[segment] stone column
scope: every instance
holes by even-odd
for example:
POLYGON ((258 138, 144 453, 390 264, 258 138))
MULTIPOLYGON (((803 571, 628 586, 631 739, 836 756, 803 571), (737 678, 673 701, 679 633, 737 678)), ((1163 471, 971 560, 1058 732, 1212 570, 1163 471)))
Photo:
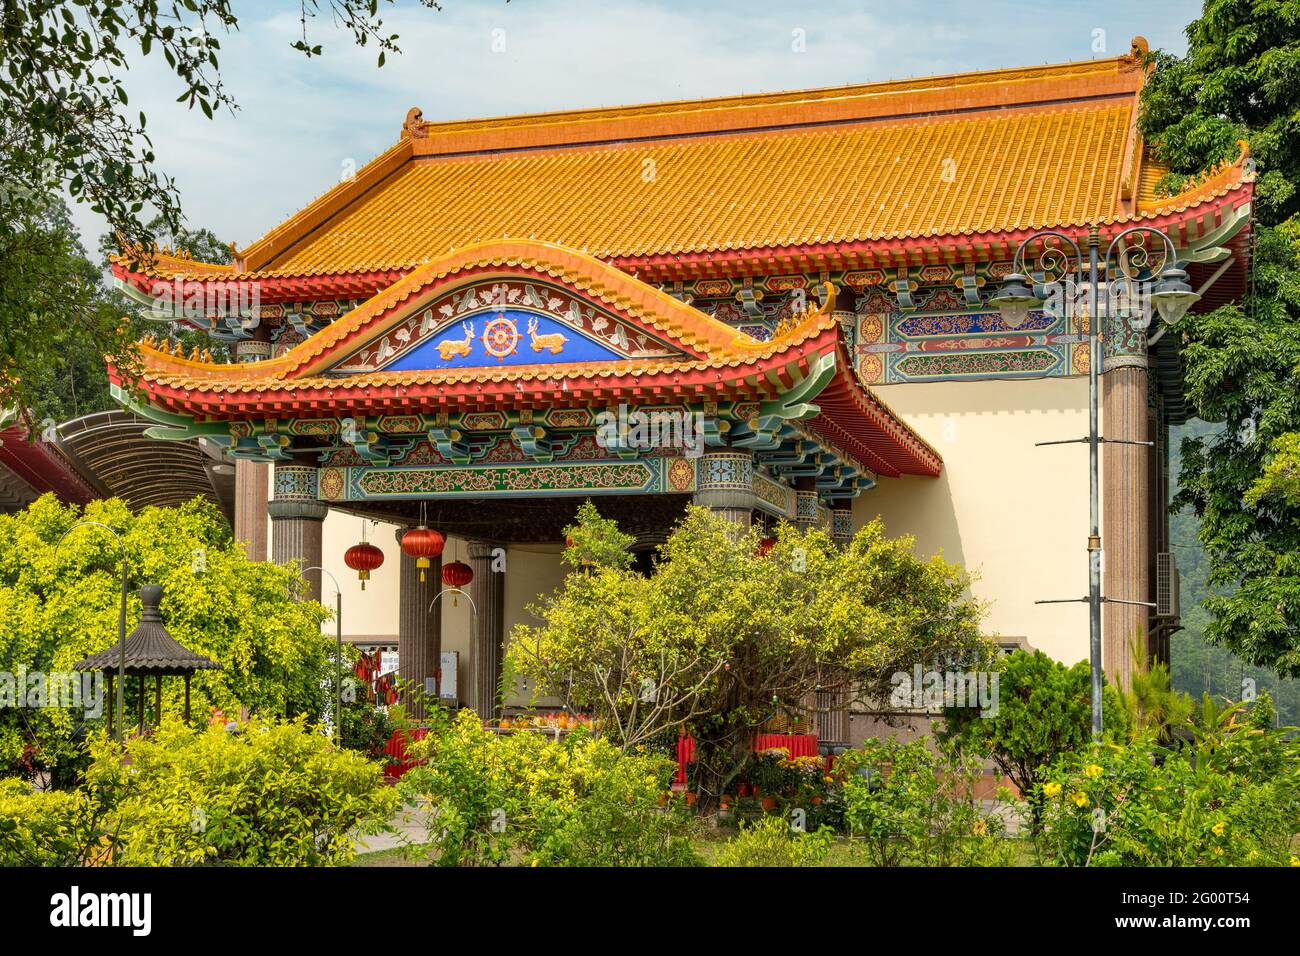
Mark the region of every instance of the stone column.
MULTIPOLYGON (((399 672, 403 681, 412 683, 423 690, 427 678, 438 677, 441 648, 441 602, 430 612, 430 606, 441 589, 442 556, 430 558, 430 566, 425 572, 425 580, 421 582, 417 559, 402 552, 399 561, 399 621, 398 638, 399 672)), ((410 700, 406 700, 412 716, 424 717, 424 709, 410 700)), ((396 535, 399 545, 407 529, 398 529, 396 535)), ((426 692, 425 697, 432 697, 435 703, 438 696, 426 692)))
POLYGON ((834 542, 842 547, 847 547, 851 541, 854 533, 852 518, 852 499, 843 498, 831 500, 831 535, 834 542))
POLYGON ((696 504, 708 508, 745 528, 749 527, 755 502, 753 490, 753 457, 747 450, 728 447, 708 448, 699 461, 697 473, 697 489, 694 498, 696 504))
POLYGON ((238 458, 235 462, 235 538, 242 544, 249 559, 256 561, 266 561, 268 554, 268 500, 267 487, 270 470, 269 464, 238 458))
MULTIPOLYGON (((1150 572, 1150 450, 1147 446, 1109 443, 1103 445, 1103 594, 1109 599, 1146 602, 1152 599, 1150 572)), ((1105 360, 1102 388, 1104 438, 1131 441, 1150 441, 1148 426, 1148 370, 1144 354, 1111 355, 1105 360)), ((1141 662, 1133 659, 1132 644, 1137 639, 1138 654, 1147 655, 1150 615, 1147 608, 1108 601, 1103 606, 1103 665, 1109 680, 1127 686, 1134 667, 1141 662)))
MULTIPOLYGON (((270 467, 268 463, 238 458, 235 462, 235 522, 234 533, 236 540, 242 543, 250 560, 265 561, 268 556, 268 517, 267 510, 270 467)), ((250 339, 236 342, 233 349, 235 362, 242 363, 269 358, 270 342, 250 339)), ((259 327, 258 332, 266 333, 259 327)))
MULTIPOLYGON (((274 525, 272 559, 277 565, 297 561, 300 568, 322 565, 322 541, 323 521, 329 508, 317 499, 317 468, 293 464, 277 464, 274 474, 274 495, 266 509, 274 525)), ((308 597, 320 601, 322 575, 314 572, 306 576, 308 597)))
POLYGON ((473 678, 471 705, 483 720, 494 720, 500 713, 499 685, 502 667, 504 635, 504 571, 493 569, 495 551, 502 546, 483 541, 469 541, 468 546, 469 563, 474 576, 469 588, 477 619, 474 626, 472 652, 473 678))
POLYGON ((816 490, 816 478, 807 476, 796 477, 794 483, 796 504, 795 525, 799 530, 805 532, 817 526, 817 512, 818 496, 816 490))

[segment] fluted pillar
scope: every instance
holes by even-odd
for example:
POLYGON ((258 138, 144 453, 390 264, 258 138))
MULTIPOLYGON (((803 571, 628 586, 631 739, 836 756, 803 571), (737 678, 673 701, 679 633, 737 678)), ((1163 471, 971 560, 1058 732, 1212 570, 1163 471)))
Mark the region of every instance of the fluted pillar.
POLYGON ((501 676, 504 647, 504 565, 494 567, 494 556, 500 546, 485 541, 471 541, 468 545, 469 562, 474 576, 469 588, 477 617, 473 638, 473 696, 470 703, 483 720, 495 719, 500 713, 499 685, 501 676))
POLYGON ((269 527, 267 505, 268 501, 267 486, 270 470, 269 464, 238 458, 235 462, 235 538, 242 544, 249 559, 256 561, 266 561, 268 554, 268 535, 269 527))
MULTIPOLYGON (((317 499, 317 468, 293 464, 277 465, 274 474, 274 495, 266 510, 274 524, 272 560, 279 565, 296 560, 300 569, 321 566, 323 522, 329 508, 317 499)), ((321 574, 314 572, 306 576, 307 596, 319 602, 321 594, 321 574)))
MULTIPOLYGON (((235 538, 242 544, 249 559, 257 561, 267 561, 269 529, 267 506, 268 500, 268 486, 271 470, 269 463, 239 459, 235 460, 235 538)), ((240 364, 269 358, 270 344, 266 337, 269 330, 259 326, 255 333, 256 338, 236 342, 233 348, 235 361, 240 364)))
MULTIPOLYGON (((1150 448, 1140 445, 1108 443, 1103 446, 1103 499, 1104 595, 1109 599, 1146 602, 1152 599, 1150 573, 1150 448)), ((1102 387, 1104 436, 1110 440, 1149 441, 1148 397, 1149 373, 1143 356, 1124 356, 1108 360, 1102 387)), ((1103 606, 1103 663, 1108 679, 1126 686, 1136 665, 1131 647, 1136 637, 1139 655, 1147 655, 1150 615, 1148 608, 1109 601, 1103 606)))
MULTIPOLYGON (((421 582, 417 559, 401 552, 399 575, 399 609, 398 648, 399 670, 402 680, 423 689, 427 678, 438 678, 441 650, 441 606, 430 608, 441 587, 441 556, 430 558, 430 567, 425 570, 425 580, 421 582)), ((423 709, 415 702, 420 696, 404 700, 411 709, 412 716, 423 717, 423 709)), ((398 529, 396 534, 399 544, 408 529, 398 529)), ((424 696, 436 700, 438 695, 427 691, 424 696)))

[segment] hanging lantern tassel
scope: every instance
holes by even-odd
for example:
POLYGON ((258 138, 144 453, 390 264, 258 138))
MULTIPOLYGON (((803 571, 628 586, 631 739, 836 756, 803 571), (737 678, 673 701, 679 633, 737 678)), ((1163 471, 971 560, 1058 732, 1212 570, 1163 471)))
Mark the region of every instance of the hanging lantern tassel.
POLYGON ((445 537, 438 532, 423 525, 406 531, 401 540, 401 547, 404 553, 417 559, 417 566, 420 570, 420 582, 426 581, 426 569, 431 566, 430 558, 440 556, 445 546, 445 537))
POLYGON ((361 590, 365 590, 366 582, 370 577, 370 572, 381 567, 384 561, 383 552, 374 545, 363 541, 345 551, 344 562, 349 568, 358 572, 358 578, 361 583, 361 590))

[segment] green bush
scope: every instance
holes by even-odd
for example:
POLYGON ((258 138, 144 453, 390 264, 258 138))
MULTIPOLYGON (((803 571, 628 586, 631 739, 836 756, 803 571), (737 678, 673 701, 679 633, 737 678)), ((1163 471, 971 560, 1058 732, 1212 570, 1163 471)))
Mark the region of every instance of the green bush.
MULTIPOLYGON (((76 661, 116 643, 120 605, 119 548, 111 534, 91 526, 70 531, 79 520, 93 520, 111 527, 122 537, 129 559, 128 634, 141 616, 137 588, 152 582, 164 587, 161 613, 168 631, 181 644, 222 664, 221 670, 199 670, 192 679, 192 710, 201 716, 214 706, 235 714, 242 705, 261 713, 320 714, 333 673, 328 656, 334 640, 321 634, 320 625, 327 613, 318 602, 302 599, 302 581, 291 568, 249 560, 216 507, 199 498, 175 508, 144 507, 137 515, 119 498, 92 502, 82 509, 62 504, 49 493, 18 513, 0 516, 0 671, 70 671, 76 661)), ((17 773, 30 777, 38 770, 53 769, 56 785, 74 784, 85 751, 79 739, 103 727, 103 717, 86 719, 83 711, 48 708, 0 708, 0 774, 17 773)), ((162 708, 171 717, 182 714, 185 684, 176 678, 163 683, 162 708)), ((132 721, 137 699, 136 681, 125 682, 126 716, 132 721)), ((152 709, 154 688, 149 684, 146 703, 152 709)))
POLYGON ((95 823, 96 816, 91 799, 82 791, 35 791, 25 782, 16 778, 0 780, 0 866, 71 866, 83 864, 99 842, 100 834, 95 823))
MULTIPOLYGON (((1018 650, 1000 659, 996 665, 999 672, 998 705, 996 713, 985 717, 976 708, 954 707, 944 710, 945 726, 938 738, 973 756, 992 759, 998 768, 1017 785, 1028 801, 1034 830, 1039 826, 1041 807, 1038 797, 1041 771, 1062 754, 1088 747, 1091 741, 1091 689, 1088 662, 1079 662, 1069 668, 1037 650, 1032 653, 1018 650)), ((1127 739, 1128 721, 1124 705, 1112 687, 1105 688, 1103 724, 1115 739, 1127 739)))
MULTIPOLYGON (((1300 829, 1300 742, 1245 715, 1241 704, 1223 711, 1208 707, 1209 724, 1195 728, 1194 738, 1169 749, 1158 746, 1150 734, 1125 745, 1108 744, 1060 757, 1046 773, 1041 788, 1045 821, 1039 849, 1046 862, 1070 866, 1300 865, 1291 847, 1300 829)), ((1262 696, 1258 705, 1267 713, 1272 703, 1262 696)))
POLYGON ((370 759, 379 759, 392 737, 396 724, 385 710, 363 698, 351 703, 345 703, 341 712, 341 742, 343 747, 361 752, 370 759))
POLYGON ((823 865, 833 839, 831 831, 823 827, 814 832, 802 832, 794 830, 786 819, 780 816, 766 816, 751 824, 742 824, 738 835, 724 844, 717 853, 713 864, 723 867, 814 867, 823 865))
POLYGON ((400 788, 412 803, 427 808, 431 843, 411 850, 416 859, 442 865, 495 865, 514 862, 530 865, 613 866, 673 866, 699 863, 688 839, 692 822, 681 806, 667 798, 674 764, 661 756, 624 754, 610 742, 577 732, 557 742, 545 735, 526 732, 502 735, 483 728, 475 713, 464 710, 450 726, 437 727, 410 751, 428 760, 404 774, 400 788))
POLYGON ((906 744, 892 738, 866 740, 862 748, 839 756, 835 769, 840 774, 845 817, 852 835, 860 839, 871 866, 925 865, 930 866, 981 865, 1009 865, 1014 862, 1015 844, 1003 838, 1005 828, 1000 818, 982 813, 974 794, 982 773, 981 762, 949 746, 938 752, 930 748, 926 737, 906 744))
POLYGON ((79 790, 56 794, 21 791, 12 783, 0 791, 0 863, 132 865, 330 865, 349 861, 355 855, 352 834, 382 831, 400 803, 395 791, 383 785, 380 768, 354 753, 337 750, 328 739, 299 721, 251 721, 233 733, 215 725, 199 732, 167 722, 152 735, 120 743, 100 738, 91 742, 93 761, 79 790))

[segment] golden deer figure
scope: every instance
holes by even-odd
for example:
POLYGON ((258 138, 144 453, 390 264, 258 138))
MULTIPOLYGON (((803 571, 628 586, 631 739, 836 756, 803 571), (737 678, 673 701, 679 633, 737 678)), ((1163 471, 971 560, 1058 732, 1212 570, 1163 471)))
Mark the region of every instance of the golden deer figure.
POLYGON ((562 334, 557 332, 537 336, 538 320, 530 319, 527 325, 527 331, 530 337, 531 347, 536 353, 548 349, 553 355, 561 352, 568 339, 562 334))
POLYGON ((439 353, 442 360, 446 361, 458 356, 463 357, 469 357, 471 349, 471 344, 474 334, 473 323, 462 322, 462 327, 465 333, 465 339, 448 339, 438 344, 439 353))

